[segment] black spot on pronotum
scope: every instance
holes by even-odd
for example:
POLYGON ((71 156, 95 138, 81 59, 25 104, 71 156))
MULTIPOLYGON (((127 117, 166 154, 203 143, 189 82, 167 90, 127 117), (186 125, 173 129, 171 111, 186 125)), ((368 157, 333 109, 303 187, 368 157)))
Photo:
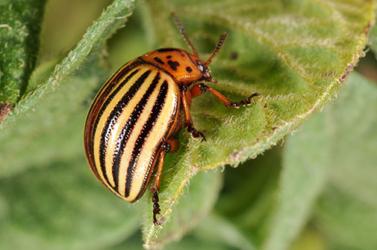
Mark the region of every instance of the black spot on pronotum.
POLYGON ((189 74, 190 73, 192 72, 192 68, 188 66, 187 65, 186 70, 189 74))
POLYGON ((164 62, 158 57, 154 57, 154 60, 160 64, 164 64, 164 62))
POLYGON ((178 61, 172 61, 170 60, 167 62, 169 66, 170 66, 172 70, 176 71, 178 66, 180 65, 178 61))
POLYGON ((170 55, 169 55, 165 58, 170 59, 173 57, 170 55))

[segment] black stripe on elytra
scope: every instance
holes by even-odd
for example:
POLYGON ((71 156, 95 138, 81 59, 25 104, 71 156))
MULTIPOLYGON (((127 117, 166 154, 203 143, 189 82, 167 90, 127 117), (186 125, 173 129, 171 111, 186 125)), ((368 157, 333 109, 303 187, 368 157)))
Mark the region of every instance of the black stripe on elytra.
MULTIPOLYGON (((100 96, 105 96, 106 98, 99 111, 95 122, 93 127, 96 128, 103 113, 107 107, 114 97, 119 91, 119 90, 123 88, 126 83, 138 72, 139 72, 139 69, 136 69, 129 74, 124 81, 122 81, 114 91, 108 96, 107 96, 109 93, 113 88, 109 87, 105 89, 105 92, 100 96)), ((116 82, 119 80, 118 77, 112 82, 116 82)))
MULTIPOLYGON (((102 105, 96 113, 98 113, 97 114, 94 121, 92 126, 91 127, 91 131, 96 128, 103 113, 108 104, 116 93, 117 93, 119 89, 123 87, 129 80, 129 79, 139 71, 139 69, 137 69, 131 72, 127 77, 112 94, 108 97, 109 92, 114 88, 114 85, 118 83, 119 79, 120 78, 124 76, 124 72, 126 72, 130 70, 130 66, 126 67, 119 72, 118 73, 105 88, 98 98, 101 99, 107 98, 103 104, 101 100, 96 100, 97 105, 102 103, 102 105)), ((95 133, 90 132, 89 136, 91 137, 90 141, 94 141, 94 139, 95 133)), ((94 144, 90 143, 89 148, 90 152, 93 152, 93 145, 94 144)), ((92 113, 92 108, 91 111, 92 113)))
POLYGON ((160 72, 158 72, 151 83, 147 90, 134 109, 125 125, 122 129, 120 134, 117 140, 114 152, 113 159, 113 163, 112 172, 115 184, 115 189, 117 190, 119 179, 119 170, 121 158, 129 138, 135 125, 143 111, 145 106, 153 92, 154 92, 157 85, 160 80, 160 72))
POLYGON ((144 125, 142 130, 139 135, 137 139, 131 155, 131 158, 128 165, 126 178, 125 197, 129 196, 131 185, 135 169, 139 156, 144 144, 146 139, 151 131, 154 125, 157 120, 164 105, 167 94, 168 89, 168 85, 167 81, 164 81, 160 89, 159 94, 150 114, 148 119, 144 125))
POLYGON ((111 186, 108 177, 106 173, 105 162, 105 158, 107 147, 107 143, 114 126, 117 123, 118 119, 122 112, 124 108, 135 95, 151 72, 151 70, 148 70, 141 75, 130 88, 126 94, 124 95, 111 112, 107 120, 101 135, 99 152, 100 156, 100 164, 103 175, 107 183, 111 186))

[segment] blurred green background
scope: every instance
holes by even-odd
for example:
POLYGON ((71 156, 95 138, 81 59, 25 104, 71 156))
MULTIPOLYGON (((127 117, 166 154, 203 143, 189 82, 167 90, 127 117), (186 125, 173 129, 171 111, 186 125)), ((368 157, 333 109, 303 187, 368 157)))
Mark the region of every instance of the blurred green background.
MULTIPOLYGON (((188 228, 175 236, 173 231, 160 235, 156 247, 167 245, 164 249, 263 249, 322 250, 328 249, 345 250, 349 249, 372 250, 377 249, 377 115, 377 63, 372 49, 368 49, 365 56, 339 93, 339 97, 320 113, 313 116, 296 132, 255 159, 244 162, 237 168, 227 168, 200 173, 185 190, 184 194, 201 195, 209 203, 203 202, 203 215, 192 225, 183 220, 180 226, 188 228), (291 196, 292 203, 288 200, 280 201, 291 196), (304 198, 302 204, 296 198, 304 198), (288 215, 298 218, 291 220, 288 215), (208 192, 203 192, 208 184, 208 192)), ((47 159, 38 156, 32 161, 33 166, 2 177, 0 181, 0 249, 101 249, 105 250, 130 249, 143 249, 141 219, 145 217, 143 208, 149 196, 140 203, 129 205, 115 198, 98 183, 89 171, 82 153, 80 131, 71 131, 67 128, 59 131, 61 137, 45 138, 59 142, 63 138, 73 142, 60 148, 59 144, 45 151, 64 151, 64 153, 46 153, 47 159)), ((40 79, 45 79, 45 74, 75 46, 87 29, 99 16, 111 0, 48 0, 46 6, 41 31, 40 48, 36 67, 38 71, 33 73, 30 87, 37 86, 40 79)), ((107 50, 100 50, 99 57, 92 58, 94 67, 83 67, 79 69, 79 74, 69 79, 76 84, 88 84, 95 89, 115 70, 128 61, 154 48, 156 44, 142 19, 145 15, 144 2, 140 1, 125 27, 116 32, 106 44, 107 50), (92 71, 98 70, 97 74, 93 78, 92 71)), ((60 121, 69 124, 83 124, 83 114, 87 109, 88 103, 84 103, 76 109, 82 113, 60 121)), ((25 138, 30 148, 34 147, 33 140, 41 135, 37 133, 25 138)), ((191 195, 181 200, 179 207, 191 202, 191 195)), ((27 165, 23 159, 15 159, 16 165, 27 165)), ((301 4, 294 1, 281 1, 289 4, 301 4)), ((9 159, 0 161, 4 167, 9 159)), ((94 96, 94 92, 87 95, 94 96)))

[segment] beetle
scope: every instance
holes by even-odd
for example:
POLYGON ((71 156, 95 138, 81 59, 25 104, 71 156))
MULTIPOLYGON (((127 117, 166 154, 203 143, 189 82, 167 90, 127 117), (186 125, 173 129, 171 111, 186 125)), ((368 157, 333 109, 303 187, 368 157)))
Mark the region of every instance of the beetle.
POLYGON ((178 18, 173 15, 174 20, 184 40, 190 48, 191 52, 177 48, 163 48, 149 52, 125 64, 104 84, 95 97, 87 117, 84 134, 84 145, 87 159, 91 169, 95 175, 109 190, 122 199, 132 203, 139 199, 144 193, 154 172, 154 181, 151 185, 153 208, 153 224, 161 224, 157 217, 160 212, 158 192, 166 153, 176 151, 178 147, 178 141, 173 137, 183 126, 195 138, 205 140, 204 134, 195 128, 190 113, 191 99, 206 92, 210 93, 227 107, 237 108, 251 104, 253 98, 259 94, 254 93, 247 98, 238 102, 233 102, 218 91, 203 82, 218 83, 212 76, 208 67, 223 45, 228 33, 222 34, 215 48, 206 61, 200 59, 197 51, 185 31, 184 27, 178 18))

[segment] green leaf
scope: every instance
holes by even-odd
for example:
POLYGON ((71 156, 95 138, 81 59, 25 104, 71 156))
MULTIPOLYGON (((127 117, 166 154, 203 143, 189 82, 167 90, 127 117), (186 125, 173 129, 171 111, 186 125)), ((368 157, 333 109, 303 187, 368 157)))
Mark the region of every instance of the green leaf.
POLYGON ((297 238, 290 249, 293 250, 303 250, 301 249, 310 250, 327 250, 325 241, 324 240, 322 235, 318 231, 311 229, 307 229, 303 232, 302 232, 298 239, 297 238))
POLYGON ((195 236, 203 241, 210 241, 222 243, 231 247, 235 249, 241 249, 246 250, 257 249, 252 243, 248 237, 231 222, 226 220, 225 218, 217 215, 212 214, 204 220, 201 223, 194 232, 193 232, 195 236))
POLYGON ((289 138, 285 147, 283 161, 283 168, 280 179, 279 196, 274 217, 271 223, 269 232, 263 245, 262 249, 271 250, 281 250, 288 249, 292 242, 299 233, 310 215, 312 207, 325 185, 327 175, 327 171, 330 166, 331 152, 331 144, 328 142, 332 131, 327 126, 326 114, 321 114, 314 117, 304 124, 300 131, 289 138))
MULTIPOLYGON (((162 249, 164 245, 168 244, 172 241, 178 241, 184 234, 188 232, 203 220, 211 210, 217 199, 222 183, 222 174, 218 171, 214 171, 212 172, 204 172, 199 174, 193 178, 187 190, 184 191, 188 193, 179 201, 179 203, 171 215, 173 219, 168 221, 163 228, 158 226, 151 226, 147 225, 144 229, 144 247, 147 249, 162 249)), ((151 215, 152 207, 148 206, 150 211, 147 215, 151 215)), ((161 198, 165 195, 163 192, 161 198)), ((149 216, 147 221, 150 221, 149 216)), ((163 216, 161 219, 164 220, 163 216)))
MULTIPOLYGON (((175 250, 180 249, 239 249, 245 250, 256 249, 250 241, 248 237, 231 222, 221 216, 210 214, 210 215, 201 221, 201 222, 194 231, 186 236, 178 242, 173 242, 163 249, 171 249, 175 250)), ((114 249, 141 249, 139 242, 131 239, 114 249)), ((161 245, 150 245, 154 249, 160 249, 161 245)))
MULTIPOLYGON (((162 249, 167 250, 190 250, 195 249, 216 250, 228 250, 230 249, 228 245, 223 244, 223 242, 204 240, 200 238, 196 237, 196 235, 190 235, 184 238, 178 242, 175 242, 162 249)), ((125 250, 123 249, 132 250, 140 250, 144 249, 140 243, 140 239, 139 235, 135 235, 131 238, 114 247, 106 248, 106 250, 125 250)))
POLYGON ((204 241, 195 237, 187 237, 189 238, 184 238, 181 242, 171 245, 173 246, 168 246, 166 250, 189 250, 196 249, 215 250, 229 250, 229 246, 224 245, 222 242, 210 241, 204 241))
POLYGON ((214 40, 217 33, 201 30, 211 25, 212 29, 226 29, 230 31, 230 40, 217 62, 213 64, 214 75, 222 84, 220 89, 238 96, 244 96, 255 91, 260 92, 262 96, 254 107, 237 111, 230 111, 215 104, 212 99, 203 97, 195 103, 194 111, 198 120, 198 127, 207 131, 208 143, 200 143, 196 141, 190 141, 189 152, 191 163, 205 169, 227 164, 236 164, 263 151, 279 139, 314 111, 323 105, 331 98, 362 53, 366 40, 365 29, 373 19, 373 5, 364 1, 355 0, 349 2, 346 6, 329 1, 328 4, 319 4, 315 1, 305 1, 301 4, 292 3, 285 7, 279 2, 248 4, 240 1, 244 5, 239 5, 234 1, 220 1, 215 5, 200 1, 196 4, 191 3, 186 6, 180 6, 185 12, 185 17, 199 19, 203 28, 196 31, 199 37, 207 33, 214 40), (234 50, 239 51, 239 58, 233 63, 228 55, 234 50), (343 17, 342 22, 331 14, 337 12, 343 17), (206 110, 201 109, 205 104, 206 110), (354 35, 351 40, 349 34, 354 35), (245 53, 251 49, 252 53, 245 53), (205 117, 210 117, 210 121, 205 117))
MULTIPOLYGON (((211 66, 213 75, 220 83, 214 87, 236 100, 243 98, 256 91, 261 94, 253 106, 236 110, 227 109, 207 94, 194 100, 192 109, 194 125, 206 135, 206 143, 191 139, 187 133, 182 133, 181 137, 185 150, 175 155, 170 164, 166 164, 166 171, 174 171, 174 175, 164 179, 164 183, 161 192, 165 194, 161 201, 163 214, 167 221, 175 204, 181 195, 182 186, 187 184, 192 176, 201 171, 228 165, 236 166, 249 158, 253 158, 273 145, 292 131, 315 111, 324 106, 337 92, 362 53, 368 37, 366 33, 374 19, 374 1, 353 0, 343 3, 334 0, 321 2, 311 0, 301 1, 246 1, 242 0, 230 1, 225 0, 213 2, 199 0, 191 1, 171 1, 147 1, 146 13, 152 15, 153 24, 155 29, 151 33, 159 45, 177 46, 181 40, 169 17, 169 11, 159 11, 170 9, 182 18, 190 36, 200 52, 208 52, 214 47, 219 35, 224 31, 229 32, 229 38, 217 59, 211 66)), ((151 221, 147 221, 145 225, 152 225, 151 221)))
POLYGON ((133 235, 129 238, 122 242, 113 246, 102 249, 100 250, 125 250, 123 249, 132 250, 144 250, 144 249, 141 243, 141 232, 139 232, 133 235))
POLYGON ((26 89, 28 79, 35 65, 39 46, 39 36, 40 26, 42 19, 45 0, 27 0, 11 1, 7 0, 0 3, 0 66, 0 116, 0 123, 10 111, 10 110, 3 114, 1 110, 8 105, 14 104, 20 97, 26 89))
POLYGON ((103 189, 96 181, 85 166, 85 161, 81 156, 61 161, 54 161, 42 169, 35 169, 7 178, 3 178, 0 182, 0 249, 60 250, 65 250, 102 248, 119 242, 136 231, 139 223, 139 214, 135 208, 119 199, 115 199, 108 191, 103 189))
MULTIPOLYGON (((87 111, 87 105, 84 105, 83 100, 92 94, 92 91, 98 83, 101 78, 89 73, 87 69, 81 68, 81 76, 70 77, 59 87, 59 91, 51 93, 43 98, 43 105, 39 105, 37 109, 27 115, 18 117, 17 122, 20 125, 6 130, 0 134, 1 141, 6 143, 0 143, 0 153, 2 161, 0 164, 2 177, 13 175, 32 167, 44 167, 46 162, 56 159, 65 159, 82 152, 82 127, 85 121, 85 114, 87 111), (61 105, 65 103, 69 103, 72 105, 61 105)), ((54 64, 47 63, 40 66, 34 73, 31 82, 37 81, 41 78, 50 73, 54 64)), ((89 64, 91 68, 99 68, 93 63, 89 64)), ((100 72, 101 68, 96 71, 100 72)))
POLYGON ((220 197, 216 207, 216 211, 241 230, 248 238, 254 245, 259 246, 269 231, 268 225, 276 202, 278 180, 281 169, 282 161, 281 147, 274 147, 263 154, 256 159, 247 161, 236 169, 229 169, 225 172, 224 191, 220 197))
POLYGON ((377 207, 368 204, 357 196, 341 191, 336 187, 330 186, 320 201, 318 210, 316 212, 316 216, 317 224, 328 241, 327 245, 331 246, 331 249, 344 249, 355 250, 376 249, 377 245, 376 234, 377 227, 375 222, 377 221, 377 207))
POLYGON ((102 46, 107 39, 119 28, 123 25, 125 21, 132 13, 134 4, 134 0, 115 0, 102 14, 94 24, 89 28, 75 48, 63 59, 61 63, 57 65, 52 73, 46 82, 33 91, 29 93, 19 101, 14 110, 2 124, 0 124, 0 129, 6 129, 16 122, 18 118, 24 116, 26 113, 40 104, 43 97, 55 91, 59 87, 60 83, 78 69, 86 60, 88 56, 93 50, 102 46))
POLYGON ((319 207, 316 211, 316 222, 331 245, 338 245, 340 249, 375 249, 377 245, 375 234, 377 230, 376 223, 370 223, 377 220, 377 185, 375 180, 377 156, 375 152, 377 145, 377 117, 374 111, 377 104, 377 87, 356 74, 352 74, 346 86, 340 93, 339 98, 322 113, 318 114, 304 124, 300 131, 289 138, 286 145, 283 161, 283 170, 281 179, 279 201, 274 219, 270 227, 270 233, 263 249, 288 249, 307 221, 320 194, 325 193, 319 200, 319 207))
POLYGON ((370 31, 369 36, 368 44, 371 49, 376 53, 377 49, 377 27, 375 26, 373 26, 370 31))
POLYGON ((57 158, 63 159, 82 152, 82 129, 89 104, 88 99, 94 95, 93 90, 97 89, 100 82, 104 81, 104 71, 101 66, 101 62, 97 48, 111 35, 113 31, 124 23, 124 19, 131 14, 133 1, 115 1, 89 29, 75 49, 54 69, 54 62, 45 62, 36 69, 31 78, 28 90, 28 95, 17 104, 14 110, 0 126, 0 158, 4 160, 0 165, 0 176, 8 176, 33 166, 38 166, 42 163, 57 158), (80 74, 72 78, 71 74, 81 65, 80 74))
POLYGON ((41 35, 41 43, 40 52, 38 56, 38 64, 58 58, 61 60, 67 55, 69 51, 73 49, 81 39, 88 27, 98 18, 99 18, 104 9, 114 0, 100 0, 88 2, 86 1, 64 0, 56 0, 52 1, 48 1, 45 8, 45 12, 41 35))
MULTIPOLYGON (((145 202, 140 204, 146 217, 144 224, 144 238, 148 239, 147 232, 156 232, 155 243, 163 239, 165 230, 169 232, 169 225, 178 225, 181 213, 184 218, 184 225, 188 225, 186 216, 194 211, 192 204, 187 205, 179 200, 194 176, 204 170, 217 168, 228 164, 234 166, 263 152, 293 130, 316 110, 322 107, 336 94, 344 79, 360 56, 366 43, 366 31, 372 22, 374 5, 372 1, 350 0, 345 3, 337 1, 249 1, 244 0, 198 1, 149 1, 138 6, 145 29, 133 29, 126 35, 133 44, 145 32, 146 39, 130 46, 124 45, 127 50, 134 50, 126 56, 143 47, 146 51, 150 44, 158 46, 183 46, 169 18, 170 10, 174 10, 187 26, 187 30, 200 52, 208 52, 213 48, 219 34, 225 30, 231 35, 218 59, 211 66, 214 76, 220 83, 215 87, 236 101, 257 90, 261 95, 252 107, 234 110, 224 108, 207 95, 195 99, 192 107, 195 126, 206 134, 207 142, 194 141, 185 131, 180 134, 181 148, 178 153, 169 155, 165 166, 161 191, 162 214, 166 222, 157 232, 150 219, 151 207, 148 194, 143 198, 145 202)), ((66 162, 75 155, 82 154, 82 128, 86 111, 93 96, 92 90, 98 88, 99 82, 103 80, 102 67, 98 66, 98 52, 110 35, 124 23, 124 19, 132 14, 133 0, 115 0, 96 22, 91 26, 74 50, 51 72, 51 65, 43 64, 35 72, 25 95, 16 106, 14 110, 0 126, 0 140, 1 176, 6 179, 17 178, 18 174, 27 176, 35 171, 39 173, 51 166, 45 162, 66 162), (72 78, 72 74, 79 68, 83 72, 72 78)), ((268 192, 268 196, 255 211, 259 212, 258 216, 245 216, 254 226, 258 224, 264 208, 269 208, 274 192, 268 192)), ((198 185, 195 194, 210 192, 205 185, 198 185)), ((116 54, 121 54, 119 50, 109 50, 116 54)), ((206 209, 197 212, 209 211, 209 200, 206 209)), ((27 185, 28 179, 23 179, 22 184, 27 185)), ((45 187, 44 192, 48 193, 52 190, 45 187)), ((109 194, 110 199, 116 199, 109 194)))
POLYGON ((331 146, 332 161, 329 170, 330 184, 320 201, 315 217, 318 225, 333 246, 337 249, 377 249, 376 235, 377 227, 377 183, 375 178, 377 174, 376 164, 377 160, 376 150, 377 146, 377 116, 375 110, 377 103, 377 88, 375 83, 370 83, 355 73, 350 79, 347 87, 341 93, 336 103, 329 108, 327 117, 327 127, 332 131, 327 143, 331 146))

